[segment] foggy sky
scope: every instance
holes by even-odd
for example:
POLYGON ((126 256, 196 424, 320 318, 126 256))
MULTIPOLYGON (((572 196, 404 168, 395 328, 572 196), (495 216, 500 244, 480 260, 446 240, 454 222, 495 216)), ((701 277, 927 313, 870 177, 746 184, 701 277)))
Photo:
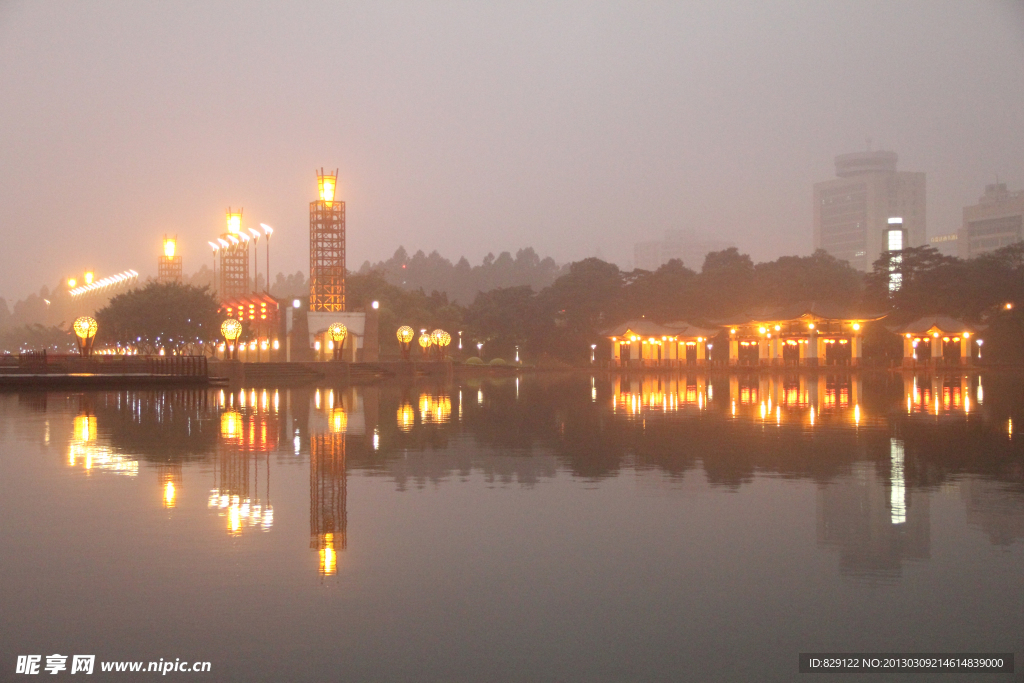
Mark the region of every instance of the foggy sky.
POLYGON ((833 156, 873 146, 898 152, 900 169, 927 172, 929 235, 957 230, 962 212, 996 176, 1013 190, 1024 189, 1024 2, 884 2, 456 3, 46 2, 0 2, 0 296, 15 299, 91 267, 101 276, 129 268, 154 275, 163 234, 177 234, 188 274, 213 261, 207 242, 223 230, 226 207, 244 207, 246 224, 275 226, 272 272, 308 271, 308 202, 316 198, 315 168, 339 168, 339 194, 348 204, 348 267, 389 257, 399 245, 478 261, 484 254, 529 246, 562 262, 596 255, 629 266, 635 241, 659 238, 666 229, 690 229, 734 242, 758 260, 811 252, 812 182, 833 178, 833 156))

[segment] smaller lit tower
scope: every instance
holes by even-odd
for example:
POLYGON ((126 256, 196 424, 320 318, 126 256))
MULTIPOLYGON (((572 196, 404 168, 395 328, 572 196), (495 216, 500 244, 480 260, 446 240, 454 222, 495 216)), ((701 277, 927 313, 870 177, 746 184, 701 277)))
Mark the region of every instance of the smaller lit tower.
POLYGON ((345 312, 345 277, 346 259, 345 202, 335 200, 337 173, 329 174, 321 169, 317 174, 318 179, 319 201, 310 202, 310 312, 345 312))
POLYGON ((227 231, 221 235, 220 243, 227 245, 220 249, 220 279, 218 295, 222 301, 246 296, 249 292, 249 253, 248 249, 250 237, 242 228, 242 208, 234 212, 230 207, 227 212, 227 231))
POLYGON ((158 262, 158 281, 163 283, 174 282, 181 282, 182 278, 182 257, 176 253, 176 236, 172 238, 165 235, 163 242, 163 253, 158 262))

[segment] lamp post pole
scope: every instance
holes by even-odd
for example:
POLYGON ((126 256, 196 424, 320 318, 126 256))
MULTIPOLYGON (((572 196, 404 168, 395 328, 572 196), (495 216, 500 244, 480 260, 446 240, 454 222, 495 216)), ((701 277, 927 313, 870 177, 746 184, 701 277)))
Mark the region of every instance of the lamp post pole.
POLYGON ((266 224, 260 224, 264 231, 266 238, 266 284, 265 291, 269 294, 271 284, 269 279, 270 277, 270 257, 269 253, 270 239, 274 231, 272 227, 266 224))

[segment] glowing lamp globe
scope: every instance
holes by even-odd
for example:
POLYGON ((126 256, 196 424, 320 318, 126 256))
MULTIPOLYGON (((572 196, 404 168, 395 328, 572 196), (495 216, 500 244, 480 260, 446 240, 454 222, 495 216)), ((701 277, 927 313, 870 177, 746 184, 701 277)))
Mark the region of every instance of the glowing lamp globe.
POLYGON ((241 335, 242 329, 242 325, 238 320, 231 318, 223 322, 221 326, 221 331, 224 337, 229 343, 233 343, 241 335))
POLYGON ((432 345, 432 340, 430 334, 424 333, 419 336, 418 342, 419 344, 424 350, 432 345))
POLYGON ((432 337, 435 344, 441 347, 447 347, 451 342, 451 336, 448 332, 439 329, 432 332, 432 337))
POLYGON ((411 327, 407 326, 402 326, 397 329, 396 335, 399 341, 404 344, 408 344, 413 339, 414 335, 414 331, 411 327))
POLYGON ((81 340, 85 340, 94 337, 98 328, 97 323, 92 317, 83 316, 76 319, 73 324, 73 328, 75 333, 81 340))
POLYGON ((344 324, 336 322, 331 324, 328 328, 328 336, 336 343, 340 343, 347 337, 347 328, 344 324))

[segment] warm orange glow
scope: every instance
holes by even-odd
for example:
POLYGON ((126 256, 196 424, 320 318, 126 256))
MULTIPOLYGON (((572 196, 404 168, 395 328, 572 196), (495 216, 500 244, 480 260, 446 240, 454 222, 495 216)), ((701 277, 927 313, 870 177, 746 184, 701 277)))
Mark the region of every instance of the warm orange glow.
POLYGON ((336 574, 337 568, 337 560, 336 553, 334 549, 334 542, 333 533, 327 532, 324 538, 324 547, 319 551, 320 557, 320 573, 324 575, 332 575, 336 574))
POLYGON ((94 318, 83 316, 76 319, 73 324, 73 328, 76 335, 83 340, 94 337, 97 330, 97 324, 94 318))
POLYGON ((339 322, 335 322, 330 325, 327 331, 332 341, 339 344, 343 342, 347 335, 347 327, 343 324, 339 322))
POLYGON ((71 288, 75 288, 77 284, 77 280, 74 278, 69 278, 67 282, 68 287, 71 288))
POLYGON ((328 203, 334 202, 337 174, 322 173, 322 172, 318 174, 318 183, 320 200, 328 203))
POLYGON ((172 481, 167 481, 165 485, 163 502, 165 507, 172 508, 175 504, 176 492, 175 487, 172 481))
POLYGON ((164 256, 170 259, 174 257, 176 248, 176 241, 173 239, 164 239, 164 256))
POLYGON ((229 208, 226 215, 228 233, 233 234, 240 234, 241 232, 242 209, 239 209, 237 212, 233 211, 229 208))
POLYGON ((403 403, 398 409, 396 419, 399 430, 403 432, 409 432, 413 427, 415 423, 415 412, 412 406, 408 403, 403 403))
POLYGON ((419 336, 418 342, 421 347, 425 349, 432 345, 432 340, 430 334, 424 333, 419 336))
POLYGON ((84 281, 86 285, 90 285, 93 283, 94 275, 93 271, 87 271, 84 275, 84 281))
POLYGON ((414 335, 414 332, 412 328, 408 326, 402 326, 397 330, 396 335, 398 339, 401 343, 409 343, 412 339, 414 335))
POLYGON ((233 318, 224 321, 221 326, 221 331, 225 339, 230 343, 235 342, 241 334, 242 330, 242 326, 240 322, 233 318))

